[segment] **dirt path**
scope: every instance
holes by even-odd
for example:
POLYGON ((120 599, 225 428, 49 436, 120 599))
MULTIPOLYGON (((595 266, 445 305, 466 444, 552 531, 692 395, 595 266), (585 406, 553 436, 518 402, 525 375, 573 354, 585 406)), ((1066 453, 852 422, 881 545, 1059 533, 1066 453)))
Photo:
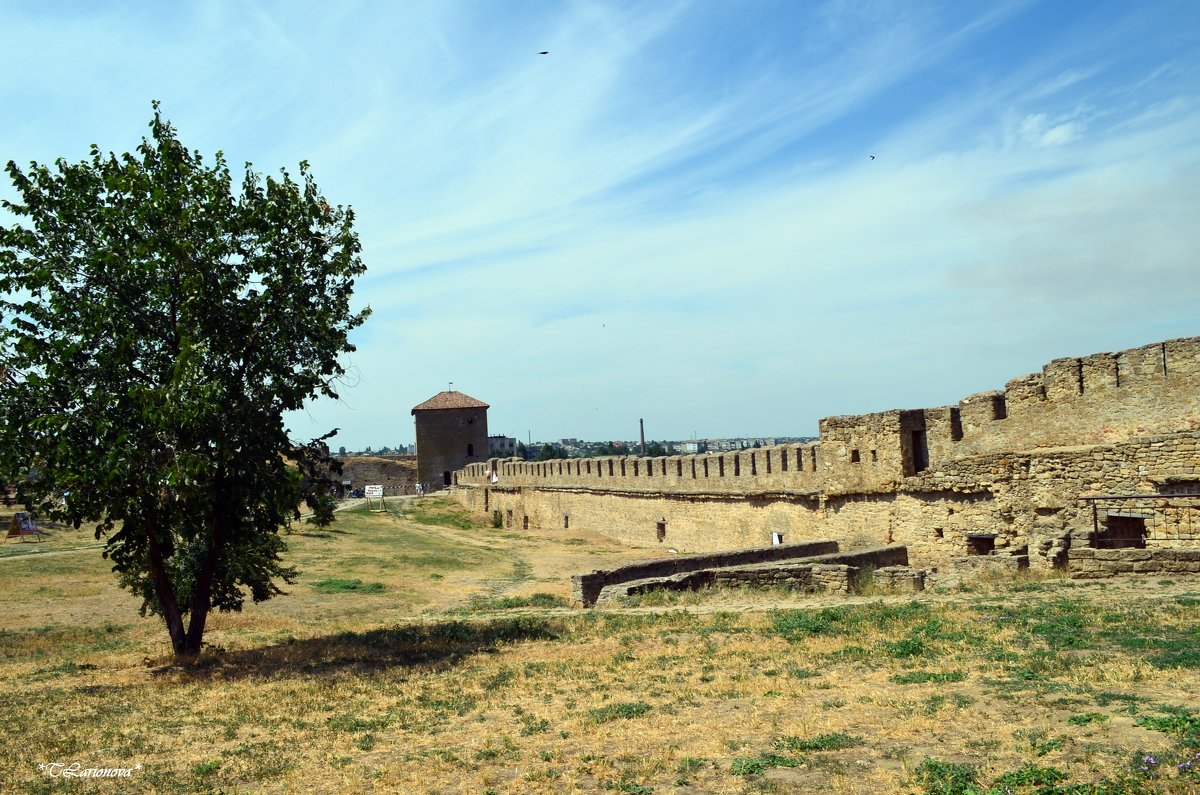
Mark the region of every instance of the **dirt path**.
POLYGON ((56 556, 96 550, 101 549, 106 545, 103 543, 90 544, 62 549, 42 549, 32 548, 27 551, 17 552, 0 555, 0 562, 20 559, 37 556, 56 556))

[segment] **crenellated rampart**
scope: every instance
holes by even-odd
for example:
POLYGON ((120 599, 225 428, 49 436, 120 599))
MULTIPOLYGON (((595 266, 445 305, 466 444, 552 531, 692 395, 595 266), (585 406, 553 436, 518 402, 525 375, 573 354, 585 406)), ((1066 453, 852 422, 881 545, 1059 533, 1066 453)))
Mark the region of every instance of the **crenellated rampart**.
POLYGON ((544 527, 582 527, 625 541, 699 551, 829 538, 848 544, 904 543, 916 565, 943 566, 976 548, 1002 550, 1030 546, 1036 561, 1049 566, 1085 531, 1076 498, 1087 493, 1156 489, 1163 482, 1199 484, 1197 442, 1200 429, 1200 338, 1184 338, 1117 352, 1051 361, 1039 372, 1009 381, 1004 390, 970 395, 954 406, 823 418, 818 442, 721 453, 650 458, 628 456, 534 462, 495 460, 466 467, 454 475, 456 498, 477 511, 500 510, 505 521, 544 527))

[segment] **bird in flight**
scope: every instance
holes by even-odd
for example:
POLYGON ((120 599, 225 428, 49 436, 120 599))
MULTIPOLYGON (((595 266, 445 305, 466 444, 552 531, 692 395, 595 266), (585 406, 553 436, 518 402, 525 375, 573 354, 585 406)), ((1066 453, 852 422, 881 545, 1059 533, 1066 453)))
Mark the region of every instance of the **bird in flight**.
POLYGON ((869 157, 872 161, 873 160, 877 158, 873 155, 869 155, 869 157))
POLYGON ((540 55, 548 55, 549 53, 549 51, 541 51, 537 53, 540 55))

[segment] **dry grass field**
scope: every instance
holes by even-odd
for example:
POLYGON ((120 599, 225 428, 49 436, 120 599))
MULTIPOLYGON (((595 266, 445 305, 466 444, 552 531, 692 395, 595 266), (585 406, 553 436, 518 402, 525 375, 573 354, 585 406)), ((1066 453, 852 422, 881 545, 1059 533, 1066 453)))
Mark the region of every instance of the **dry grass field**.
POLYGON ((52 529, 48 542, 0 545, 0 736, 3 740, 0 792, 523 793, 1069 793, 1200 792, 1200 582, 1142 579, 1091 583, 1054 579, 970 583, 913 597, 866 595, 847 600, 760 590, 651 596, 612 607, 584 610, 567 606, 569 573, 656 555, 575 531, 519 531, 484 526, 437 498, 390 502, 387 514, 350 510, 325 532, 300 525, 288 538, 290 559, 303 573, 287 596, 211 621, 210 648, 193 667, 173 667, 161 622, 137 617, 137 601, 119 589, 88 532, 52 529), (63 774, 75 768, 128 768, 129 777, 93 781, 63 774))

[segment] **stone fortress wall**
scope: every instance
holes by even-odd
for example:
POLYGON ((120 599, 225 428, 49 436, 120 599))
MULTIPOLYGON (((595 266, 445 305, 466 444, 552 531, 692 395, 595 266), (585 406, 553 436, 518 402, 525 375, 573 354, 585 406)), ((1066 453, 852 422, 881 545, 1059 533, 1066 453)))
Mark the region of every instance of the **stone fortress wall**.
POLYGON ((361 489, 368 485, 382 485, 386 496, 414 494, 417 481, 417 463, 415 455, 349 455, 340 457, 343 467, 341 475, 334 478, 343 482, 350 481, 345 490, 361 489))
MULTIPOLYGON (((484 514, 497 510, 513 525, 585 528, 628 542, 696 552, 835 538, 845 547, 904 544, 914 566, 937 568, 980 549, 1002 554, 1028 548, 1031 566, 1062 565, 1071 546, 1086 546, 1093 527, 1092 508, 1078 498, 1093 494, 1200 493, 1200 338, 1183 338, 1124 351, 1053 360, 1039 372, 1011 380, 1004 390, 970 395, 954 406, 824 418, 818 442, 724 453, 648 458, 630 456, 538 462, 497 460, 471 465, 455 473, 453 495, 463 504, 484 514)), ((1180 540, 1173 547, 1197 546, 1196 541, 1180 540)))

